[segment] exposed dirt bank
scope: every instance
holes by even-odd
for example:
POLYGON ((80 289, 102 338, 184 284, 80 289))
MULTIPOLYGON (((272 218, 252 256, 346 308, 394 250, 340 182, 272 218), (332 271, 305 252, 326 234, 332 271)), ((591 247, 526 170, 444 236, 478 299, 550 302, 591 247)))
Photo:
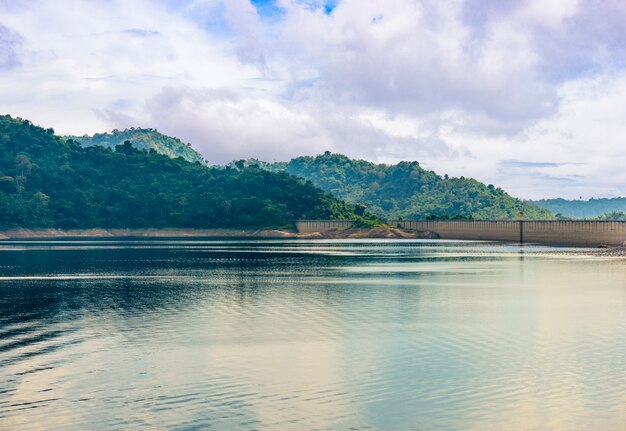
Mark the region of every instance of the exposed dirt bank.
POLYGON ((377 238, 400 239, 435 239, 440 238, 438 234, 432 232, 412 231, 407 231, 395 228, 378 227, 380 228, 366 229, 351 229, 333 230, 325 232, 318 232, 311 234, 299 234, 298 237, 311 238, 324 238, 331 239, 354 238, 377 238))
POLYGON ((94 238, 119 237, 178 237, 256 237, 279 238, 296 236, 296 234, 292 232, 277 230, 242 230, 220 229, 71 229, 67 230, 59 229, 13 229, 15 230, 0 231, 0 239, 34 239, 57 238, 85 238, 89 237, 94 238))
MULTIPOLYGON (((88 238, 128 238, 132 237, 145 238, 172 238, 179 237, 200 238, 204 237, 243 238, 272 238, 277 239, 284 238, 317 239, 356 239, 360 238, 393 239, 436 239, 440 237, 437 233, 425 231, 410 231, 394 228, 380 227, 371 229, 342 229, 304 234, 285 230, 243 230, 221 229, 72 229, 68 230, 58 229, 17 229, 0 231, 0 240, 21 239, 88 238)), ((626 246, 619 247, 601 246, 597 248, 592 247, 581 249, 575 252, 590 255, 612 257, 626 257, 626 246)))
POLYGON ((302 234, 284 230, 242 230, 220 229, 72 229, 68 230, 58 229, 17 229, 0 231, 0 239, 39 239, 72 238, 143 237, 149 238, 196 237, 268 238, 338 239, 345 238, 404 238, 408 239, 423 238, 438 238, 439 236, 431 232, 424 232, 406 231, 395 228, 380 228, 369 229, 346 229, 302 234))

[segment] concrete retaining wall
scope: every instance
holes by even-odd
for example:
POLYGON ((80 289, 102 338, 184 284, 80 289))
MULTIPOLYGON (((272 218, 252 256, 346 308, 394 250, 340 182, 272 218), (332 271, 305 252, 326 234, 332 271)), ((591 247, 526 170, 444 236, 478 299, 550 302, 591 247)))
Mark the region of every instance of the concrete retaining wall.
MULTIPOLYGON (((439 234, 442 239, 487 240, 562 245, 595 246, 601 244, 620 246, 626 242, 626 222, 622 221, 477 221, 396 221, 389 224, 408 230, 429 231, 439 234)), ((308 233, 348 228, 352 225, 352 221, 333 220, 307 221, 296 221, 297 232, 308 233)))
POLYGON ((351 227, 353 224, 353 222, 348 220, 300 220, 295 222, 296 228, 299 233, 304 233, 325 232, 330 230, 345 229, 351 227))

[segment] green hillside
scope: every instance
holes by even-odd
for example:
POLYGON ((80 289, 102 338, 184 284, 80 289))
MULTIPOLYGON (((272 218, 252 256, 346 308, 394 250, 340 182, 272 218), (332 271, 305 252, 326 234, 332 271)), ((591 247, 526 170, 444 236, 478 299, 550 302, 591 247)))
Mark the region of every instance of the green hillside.
POLYGON ((478 219, 517 219, 520 212, 524 212, 527 219, 554 219, 553 215, 550 211, 512 197, 501 189, 470 178, 449 178, 421 168, 417 162, 401 162, 395 165, 377 164, 361 160, 353 160, 343 155, 327 152, 316 157, 299 157, 285 163, 264 164, 260 165, 272 171, 284 171, 311 181, 315 185, 349 203, 365 205, 368 210, 380 216, 393 219, 453 218, 458 217, 478 219))
POLYGON ((602 216, 606 213, 617 212, 626 212, 626 197, 619 197, 617 198, 603 198, 584 200, 548 199, 534 201, 535 204, 551 211, 564 217, 572 217, 580 219, 590 219, 602 216))
POLYGON ((142 150, 148 150, 152 149, 159 153, 174 158, 181 157, 188 161, 193 163, 198 162, 205 163, 202 155, 197 152, 188 144, 183 143, 180 139, 168 136, 160 133, 154 129, 131 128, 121 131, 115 130, 110 133, 103 133, 90 136, 86 135, 82 136, 68 136, 67 138, 75 141, 86 147, 97 145, 113 149, 118 145, 123 144, 126 140, 130 141, 135 148, 142 150))
POLYGON ((604 213, 594 218, 594 220, 613 221, 626 221, 626 213, 621 211, 613 211, 605 213, 604 213))
POLYGON ((57 137, 52 129, 43 129, 23 120, 0 115, 0 228, 32 227, 87 228, 95 227, 112 228, 176 227, 201 228, 239 228, 287 226, 292 219, 354 218, 353 209, 307 182, 284 173, 273 173, 252 167, 241 169, 210 168, 199 163, 190 163, 180 158, 172 159, 153 150, 141 151, 134 148, 128 142, 113 149, 96 146, 84 148, 72 140, 57 137))

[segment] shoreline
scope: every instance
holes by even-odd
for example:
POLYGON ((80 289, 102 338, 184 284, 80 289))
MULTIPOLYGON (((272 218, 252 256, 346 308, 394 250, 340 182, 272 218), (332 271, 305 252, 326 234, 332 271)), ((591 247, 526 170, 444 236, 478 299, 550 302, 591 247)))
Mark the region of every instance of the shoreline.
POLYGON ((0 231, 0 240, 23 239, 44 239, 67 238, 121 238, 130 237, 161 238, 184 237, 262 237, 275 238, 290 237, 296 233, 281 230, 209 229, 163 228, 122 229, 116 228, 107 229, 103 228, 77 229, 57 229, 53 228, 35 229, 28 229, 19 228, 0 231))
POLYGON ((216 238, 220 237, 235 238, 259 238, 278 239, 282 238, 321 239, 362 238, 435 239, 440 236, 431 232, 423 232, 407 231, 396 228, 385 228, 381 227, 370 229, 350 229, 332 230, 324 232, 298 233, 293 231, 276 229, 203 229, 169 228, 159 229, 155 228, 135 229, 105 229, 101 228, 85 229, 27 229, 19 228, 0 231, 0 240, 32 239, 85 238, 173 238, 177 237, 200 238, 216 238))
MULTIPOLYGON (((299 233, 293 231, 276 229, 195 229, 177 228, 113 229, 104 229, 100 228, 86 229, 12 229, 0 231, 0 243, 3 241, 18 240, 90 238, 234 238, 295 239, 439 239, 439 235, 433 232, 425 231, 412 231, 388 227, 380 227, 369 229, 353 229, 355 228, 331 230, 323 232, 299 233)), ((626 257, 626 246, 613 246, 600 245, 585 247, 575 246, 576 248, 585 249, 583 253, 597 256, 616 257, 626 257)))

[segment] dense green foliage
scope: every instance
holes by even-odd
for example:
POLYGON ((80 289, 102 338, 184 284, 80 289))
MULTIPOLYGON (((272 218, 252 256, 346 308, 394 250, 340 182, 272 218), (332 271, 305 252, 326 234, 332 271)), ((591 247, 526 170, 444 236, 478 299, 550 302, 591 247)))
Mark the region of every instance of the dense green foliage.
POLYGON ((195 151, 189 144, 185 144, 177 138, 171 137, 160 133, 154 129, 131 128, 122 131, 114 130, 110 133, 103 133, 90 136, 86 135, 82 136, 68 136, 67 138, 79 142, 82 146, 87 147, 97 145, 107 147, 112 149, 128 140, 132 143, 133 147, 142 150, 148 150, 152 149, 159 153, 174 158, 181 157, 188 161, 193 163, 198 162, 205 163, 202 155, 195 151))
POLYGON ((286 163, 262 164, 260 166, 273 171, 284 171, 311 181, 317 186, 347 202, 363 204, 370 212, 389 219, 457 218, 490 219, 517 219, 520 212, 524 212, 527 219, 554 219, 553 215, 547 210, 512 197, 501 189, 470 178, 455 178, 441 177, 434 172, 421 168, 417 162, 401 162, 395 165, 376 164, 361 160, 353 160, 343 155, 327 152, 316 157, 298 157, 286 163))
POLYGON ((595 220, 612 221, 626 221, 626 214, 625 212, 617 211, 611 211, 613 212, 608 212, 603 214, 593 219, 595 220))
POLYGON ((199 163, 190 163, 180 158, 172 159, 153 150, 140 152, 127 142, 112 149, 99 146, 84 148, 72 140, 56 137, 52 129, 43 129, 23 120, 0 115, 0 228, 24 227, 103 228, 183 227, 196 228, 232 228, 284 226, 294 219, 355 218, 353 209, 305 181, 284 173, 273 173, 253 167, 241 169, 210 168, 199 163))
POLYGON ((604 198, 585 200, 567 200, 559 198, 557 199, 548 199, 535 201, 534 203, 553 212, 566 217, 572 217, 580 219, 589 219, 597 217, 605 213, 614 212, 626 212, 626 197, 619 197, 617 198, 604 198))

